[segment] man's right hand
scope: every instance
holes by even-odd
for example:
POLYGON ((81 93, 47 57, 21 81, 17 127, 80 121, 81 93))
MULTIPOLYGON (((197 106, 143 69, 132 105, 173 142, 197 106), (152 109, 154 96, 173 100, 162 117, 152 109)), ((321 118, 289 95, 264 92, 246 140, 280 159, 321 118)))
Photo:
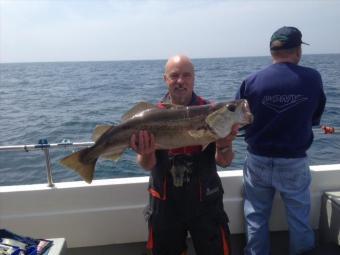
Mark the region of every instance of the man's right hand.
POLYGON ((137 162, 138 162, 140 166, 147 170, 151 170, 156 164, 156 160, 155 151, 156 150, 155 139, 154 135, 144 130, 143 130, 136 133, 138 134, 133 134, 130 139, 130 147, 138 154, 137 157, 137 162))
POLYGON ((133 134, 130 139, 130 147, 138 154, 142 155, 146 155, 152 153, 154 153, 156 148, 155 145, 155 139, 154 135, 145 130, 141 130, 138 134, 133 134))

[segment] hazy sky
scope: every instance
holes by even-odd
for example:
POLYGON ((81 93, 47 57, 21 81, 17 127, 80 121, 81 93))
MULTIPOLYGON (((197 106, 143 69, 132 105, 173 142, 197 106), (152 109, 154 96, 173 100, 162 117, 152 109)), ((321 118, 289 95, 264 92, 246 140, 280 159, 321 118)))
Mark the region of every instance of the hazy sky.
POLYGON ((284 25, 295 26, 303 32, 303 40, 312 45, 303 47, 304 54, 331 53, 340 53, 340 0, 320 0, 308 1, 300 0, 272 1, 240 0, 236 1, 166 0, 160 1, 132 0, 0 0, 0 62, 75 61, 148 59, 164 59, 177 53, 183 53, 193 58, 252 56, 268 55, 269 38, 276 29, 284 25))

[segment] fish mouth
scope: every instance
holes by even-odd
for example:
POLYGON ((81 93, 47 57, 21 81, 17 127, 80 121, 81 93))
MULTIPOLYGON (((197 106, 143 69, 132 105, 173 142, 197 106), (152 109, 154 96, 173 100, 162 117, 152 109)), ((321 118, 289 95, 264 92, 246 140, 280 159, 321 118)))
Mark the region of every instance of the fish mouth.
POLYGON ((254 118, 252 113, 251 113, 249 105, 247 100, 244 100, 242 101, 241 110, 243 114, 243 117, 240 124, 245 125, 251 124, 253 122, 254 118))

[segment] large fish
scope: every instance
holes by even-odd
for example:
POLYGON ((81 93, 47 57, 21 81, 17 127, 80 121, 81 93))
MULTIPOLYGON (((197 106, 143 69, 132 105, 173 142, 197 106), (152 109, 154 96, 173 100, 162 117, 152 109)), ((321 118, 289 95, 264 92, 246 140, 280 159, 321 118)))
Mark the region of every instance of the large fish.
POLYGON ((136 105, 122 117, 122 123, 116 126, 106 125, 96 126, 92 139, 96 142, 92 147, 86 148, 72 154, 61 160, 61 164, 78 172, 87 183, 92 183, 95 165, 99 157, 113 160, 117 160, 129 145, 131 135, 141 130, 146 130, 154 135, 157 149, 170 149, 194 145, 200 145, 205 146, 212 142, 229 134, 233 125, 236 124, 243 126, 251 123, 253 118, 246 100, 237 100, 229 102, 203 105, 199 106, 180 106, 170 105, 165 109, 160 109, 154 105, 143 102, 136 105))

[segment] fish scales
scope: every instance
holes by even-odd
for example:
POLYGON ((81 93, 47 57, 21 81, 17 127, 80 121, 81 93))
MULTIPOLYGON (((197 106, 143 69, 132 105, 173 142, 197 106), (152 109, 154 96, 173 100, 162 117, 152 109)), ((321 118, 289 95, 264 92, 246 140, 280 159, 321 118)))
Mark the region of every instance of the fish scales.
POLYGON ((186 146, 199 145, 205 146, 210 143, 229 134, 233 125, 238 124, 241 126, 252 123, 252 116, 247 101, 243 99, 234 101, 214 104, 210 104, 199 106, 181 106, 169 105, 167 109, 160 109, 148 103, 140 103, 135 106, 123 116, 123 122, 116 126, 103 125, 97 126, 92 137, 96 142, 92 147, 81 150, 70 155, 61 160, 61 164, 78 172, 87 183, 92 182, 96 162, 100 157, 106 159, 117 160, 129 145, 130 138, 133 134, 137 134, 141 130, 145 130, 155 135, 156 149, 172 149, 186 146))

